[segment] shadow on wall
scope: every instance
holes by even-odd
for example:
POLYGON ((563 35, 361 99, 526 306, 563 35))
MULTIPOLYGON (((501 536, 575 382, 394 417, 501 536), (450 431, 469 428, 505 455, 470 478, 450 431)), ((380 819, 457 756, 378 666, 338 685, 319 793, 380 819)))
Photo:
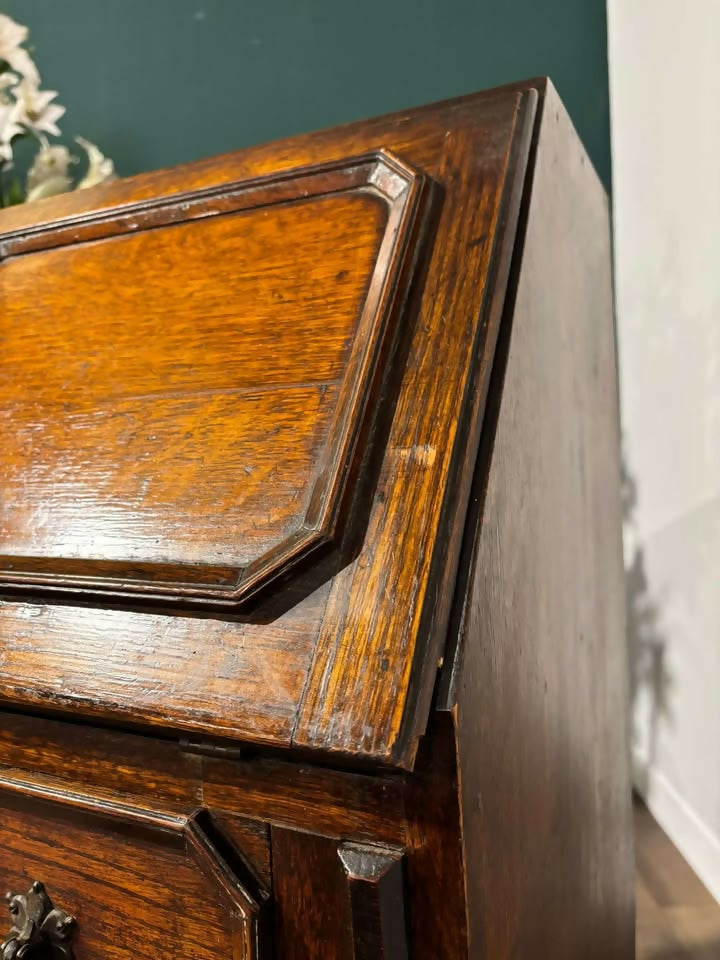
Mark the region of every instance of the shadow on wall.
POLYGON ((626 536, 625 559, 626 621, 629 667, 632 748, 635 759, 634 786, 644 797, 647 793, 649 775, 656 759, 659 725, 662 718, 672 720, 670 701, 672 682, 666 663, 667 639, 662 632, 660 611, 650 592, 643 550, 635 534, 635 514, 637 502, 637 488, 623 455, 622 478, 623 518, 626 533, 631 535, 631 546, 626 536), (641 697, 644 703, 643 717, 638 716, 641 697))

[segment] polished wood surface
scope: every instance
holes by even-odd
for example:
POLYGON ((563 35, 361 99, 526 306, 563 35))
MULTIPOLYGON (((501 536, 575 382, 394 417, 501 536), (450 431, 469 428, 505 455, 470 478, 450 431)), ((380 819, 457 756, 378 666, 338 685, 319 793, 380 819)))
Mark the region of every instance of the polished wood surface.
POLYGON ((345 880, 336 841, 332 839, 279 828, 274 828, 272 836, 274 853, 277 858, 277 867, 274 877, 276 932, 276 944, 279 955, 287 960, 304 960, 309 956, 321 960, 352 960, 350 916, 346 901, 345 880), (319 876, 323 877, 322 884, 316 883, 319 876))
POLYGON ((404 898, 403 867, 404 854, 402 850, 350 843, 344 843, 338 849, 346 879, 350 918, 350 932, 353 960, 408 960, 404 898))
POLYGON ((272 145, 7 211, 0 218, 2 328, 12 361, 0 374, 3 397, 3 560, 0 638, 13 637, 0 665, 3 698, 18 705, 118 723, 131 723, 410 767, 427 718, 448 617, 469 488, 506 281, 534 111, 535 90, 514 89, 272 145), (379 665, 385 681, 368 685, 367 664, 379 665))
POLYGON ((86 960, 123 960, 148 955, 169 960, 189 954, 201 960, 222 956, 248 960, 270 957, 267 924, 261 916, 268 895, 226 840, 216 847, 217 830, 206 823, 206 815, 187 818, 175 812, 162 812, 54 789, 50 785, 0 778, 0 847, 3 851, 0 879, 4 889, 24 893, 31 882, 42 882, 58 906, 77 920, 77 936, 73 937, 73 948, 86 960), (228 859, 240 867, 238 877, 228 859))
POLYGON ((471 956, 565 960, 631 957, 633 946, 630 797, 626 697, 619 446, 607 199, 554 89, 549 85, 543 101, 507 310, 504 316, 475 488, 476 510, 468 535, 464 599, 457 613, 458 643, 442 685, 447 707, 456 712, 467 869, 471 956))
POLYGON ((0 534, 6 551, 0 581, 54 592, 130 594, 233 606, 334 536, 338 511, 383 343, 402 261, 413 253, 409 234, 419 216, 420 180, 386 157, 227 189, 198 210, 192 194, 168 204, 142 205, 143 217, 126 212, 103 220, 84 213, 73 226, 50 225, 6 242, 1 285, 7 306, 3 326, 8 373, 4 380, 2 488, 5 492, 0 534))
POLYGON ((72 960, 144 956, 316 960, 509 960, 513 957, 632 960, 632 899, 622 670, 616 404, 606 202, 551 86, 537 80, 0 212, 0 333, 13 362, 0 367, 0 395, 4 390, 0 587, 0 878, 22 898, 40 880, 58 909, 76 917, 72 960))

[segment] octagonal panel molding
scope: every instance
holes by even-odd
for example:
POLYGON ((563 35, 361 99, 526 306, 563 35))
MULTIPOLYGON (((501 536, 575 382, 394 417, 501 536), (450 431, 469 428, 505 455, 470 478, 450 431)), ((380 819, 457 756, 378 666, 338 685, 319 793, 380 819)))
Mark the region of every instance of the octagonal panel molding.
POLYGON ((322 548, 337 543, 343 533, 351 487, 358 479, 358 440, 369 420, 415 262, 427 191, 422 176, 392 155, 381 152, 83 214, 0 235, 3 364, 0 386, 0 590, 43 596, 98 596, 106 601, 150 600, 232 610, 322 548))
POLYGON ((245 858, 203 807, 189 815, 179 810, 163 810, 75 792, 68 787, 21 775, 14 777, 0 776, 0 835, 4 851, 0 880, 8 888, 27 888, 27 874, 41 879, 67 913, 77 920, 77 955, 90 958, 108 956, 107 942, 113 943, 112 957, 154 956, 160 960, 204 956, 208 951, 240 960, 262 960, 273 955, 269 894, 245 858))

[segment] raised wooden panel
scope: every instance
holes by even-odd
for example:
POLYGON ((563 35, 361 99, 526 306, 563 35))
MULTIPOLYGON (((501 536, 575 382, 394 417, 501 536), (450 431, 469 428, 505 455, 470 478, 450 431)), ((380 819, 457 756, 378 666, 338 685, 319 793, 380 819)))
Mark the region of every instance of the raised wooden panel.
MULTIPOLYGON (((133 960, 141 955, 162 960, 231 960, 260 960, 274 956, 266 917, 267 891, 261 887, 239 853, 219 832, 204 810, 189 818, 180 813, 161 812, 69 793, 43 785, 0 778, 0 886, 23 896, 34 882, 42 883, 56 906, 77 920, 71 944, 76 960, 133 960)), ((12 923, 0 913, 0 931, 4 938, 12 923)))
POLYGON ((3 358, 0 416, 0 491, 0 585, 35 591, 194 601, 223 607, 233 605, 338 535, 341 509, 374 379, 383 360, 383 347, 404 262, 411 255, 422 193, 421 178, 389 155, 380 154, 128 206, 120 211, 75 217, 0 236, 3 358))
POLYGON ((5 350, 0 371, 0 555, 0 699, 25 711, 60 712, 85 720, 290 748, 348 763, 411 767, 426 721, 445 638, 497 332, 503 304, 535 107, 535 91, 514 89, 466 98, 297 138, 0 211, 0 332, 5 350))

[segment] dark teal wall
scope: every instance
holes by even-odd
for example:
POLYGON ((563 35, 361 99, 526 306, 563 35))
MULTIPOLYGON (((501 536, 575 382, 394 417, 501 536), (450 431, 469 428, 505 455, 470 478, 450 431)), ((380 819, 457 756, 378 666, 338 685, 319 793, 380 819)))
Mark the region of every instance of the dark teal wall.
POLYGON ((68 135, 81 134, 95 141, 115 159, 119 172, 128 174, 181 162, 298 132, 340 123, 541 74, 552 76, 604 181, 609 184, 610 171, 605 0, 365 0, 360 4, 335 0, 0 0, 0 8, 30 27, 37 61, 46 85, 61 92, 61 102, 69 108, 63 125, 68 135))

